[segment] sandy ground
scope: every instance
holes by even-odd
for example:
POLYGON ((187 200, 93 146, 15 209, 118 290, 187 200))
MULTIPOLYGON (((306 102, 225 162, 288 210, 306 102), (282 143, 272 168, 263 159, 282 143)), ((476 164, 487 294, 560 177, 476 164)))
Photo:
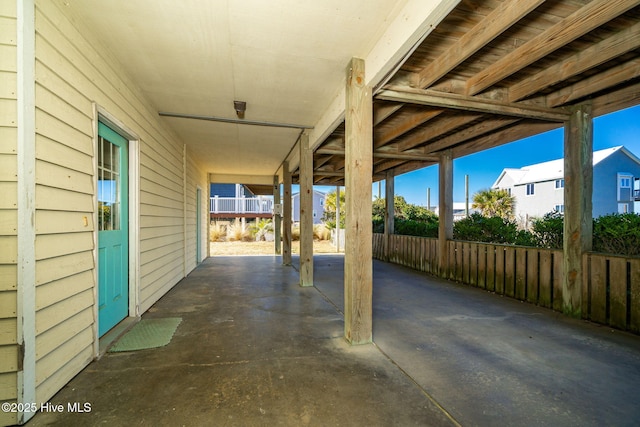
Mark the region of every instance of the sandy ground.
MULTIPOLYGON (((236 241, 232 242, 210 242, 210 256, 223 255, 227 256, 232 255, 274 255, 274 242, 241 242, 236 241)), ((328 241, 314 241, 314 253, 336 253, 336 248, 328 241)), ((299 253, 299 240, 292 242, 292 253, 295 254, 299 253)))

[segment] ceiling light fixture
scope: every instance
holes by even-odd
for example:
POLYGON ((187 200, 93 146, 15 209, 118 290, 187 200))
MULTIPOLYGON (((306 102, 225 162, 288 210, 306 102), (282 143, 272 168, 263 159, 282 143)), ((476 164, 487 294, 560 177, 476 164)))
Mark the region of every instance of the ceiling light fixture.
POLYGON ((236 112, 238 118, 243 119, 244 119, 246 108, 246 102, 242 101, 234 101, 234 108, 236 112))

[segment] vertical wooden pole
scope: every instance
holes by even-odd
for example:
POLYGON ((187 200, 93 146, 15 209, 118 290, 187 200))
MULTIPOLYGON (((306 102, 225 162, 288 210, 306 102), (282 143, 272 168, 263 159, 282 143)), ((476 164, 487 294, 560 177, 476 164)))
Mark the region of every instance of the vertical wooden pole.
POLYGON ((291 265, 292 261, 291 253, 292 227, 292 210, 291 187, 292 181, 288 161, 284 161, 283 164, 283 237, 283 255, 282 257, 284 265, 291 265))
POLYGON ((448 240, 453 239, 453 163, 451 150, 446 150, 440 155, 439 164, 439 226, 438 243, 439 275, 445 278, 448 274, 448 240))
POLYGON ((336 252, 340 253, 340 232, 341 228, 340 227, 341 215, 340 196, 340 186, 336 186, 336 219, 335 217, 336 224, 336 252))
POLYGON ((580 318, 582 313, 582 297, 583 269, 582 258, 584 253, 592 249, 592 227, 593 159, 593 124, 590 104, 576 105, 572 110, 570 119, 565 125, 564 157, 565 177, 564 200, 565 209, 564 218, 563 256, 564 273, 562 287, 563 312, 571 316, 580 318))
POLYGON ((352 345, 370 343, 372 339, 372 227, 371 223, 372 201, 372 131, 373 127, 372 116, 372 92, 365 82, 365 65, 363 59, 353 58, 347 70, 345 125, 345 146, 346 227, 344 292, 345 296, 345 337, 352 345))
POLYGON ((465 175, 465 217, 469 217, 469 175, 465 175))
POLYGON ((300 234, 300 286, 313 286, 313 152, 309 147, 309 135, 305 131, 300 138, 300 234))
POLYGON ((275 212, 276 206, 280 205, 280 184, 278 175, 274 175, 273 180, 273 195, 274 213, 273 217, 274 239, 274 250, 276 255, 280 255, 282 251, 281 250, 281 227, 282 217, 281 212, 275 212))
POLYGON ((395 210, 394 199, 395 195, 394 182, 394 176, 392 171, 387 171, 385 182, 385 204, 384 227, 384 232, 385 250, 384 259, 388 261, 389 259, 391 248, 391 237, 395 232, 394 226, 395 210))

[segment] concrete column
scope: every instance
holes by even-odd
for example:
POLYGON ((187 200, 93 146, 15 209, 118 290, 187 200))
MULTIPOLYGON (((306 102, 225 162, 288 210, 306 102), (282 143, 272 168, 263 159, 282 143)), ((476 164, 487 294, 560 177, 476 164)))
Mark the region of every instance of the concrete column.
POLYGON ((445 278, 448 274, 448 240, 453 239, 453 162, 451 150, 446 150, 440 154, 439 165, 439 224, 438 243, 439 275, 445 278))
POLYGON ((590 104, 583 104, 573 107, 570 119, 565 125, 564 157, 565 177, 564 200, 565 209, 564 218, 563 263, 564 271, 562 287, 563 303, 563 312, 571 316, 580 318, 582 313, 582 288, 584 271, 582 262, 583 254, 592 249, 592 231, 593 225, 592 214, 593 174, 593 124, 590 104))
POLYGON ((363 344, 372 342, 372 227, 371 223, 372 201, 372 131, 373 127, 372 116, 372 89, 365 84, 365 65, 363 59, 353 58, 347 70, 347 77, 345 119, 345 163, 346 225, 344 293, 345 297, 345 338, 352 344, 363 344))
POLYGON ((313 152, 309 147, 309 136, 306 131, 300 136, 300 259, 300 286, 313 286, 313 152))
POLYGON ((384 227, 384 237, 385 251, 384 258, 388 261, 391 255, 391 236, 395 233, 394 226, 395 210, 394 199, 395 195, 394 184, 394 176, 392 172, 387 170, 385 182, 385 204, 384 227))
POLYGON ((282 259, 284 265, 291 265, 292 261, 291 253, 292 227, 292 210, 291 187, 292 182, 291 173, 289 170, 289 162, 284 160, 283 165, 283 226, 283 250, 282 259))
POLYGON ((274 175, 273 180, 273 193, 274 213, 273 217, 274 239, 274 251, 276 255, 280 255, 282 251, 281 248, 281 227, 282 217, 281 213, 277 213, 275 210, 277 206, 281 204, 280 197, 280 184, 278 175, 274 175))

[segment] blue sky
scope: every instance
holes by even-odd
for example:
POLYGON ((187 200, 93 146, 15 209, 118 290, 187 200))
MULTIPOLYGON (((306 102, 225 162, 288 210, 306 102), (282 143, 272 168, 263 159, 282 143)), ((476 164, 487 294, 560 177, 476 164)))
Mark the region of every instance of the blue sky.
MULTIPOLYGON (((474 193, 483 189, 490 188, 504 168, 517 168, 546 161, 563 158, 563 128, 551 131, 478 153, 454 160, 454 202, 464 202, 465 198, 464 185, 465 175, 469 175, 470 200, 474 193)), ((616 146, 623 145, 640 158, 640 105, 594 119, 594 151, 616 146)), ((404 197, 410 203, 426 206, 427 200, 427 188, 431 188, 431 206, 438 205, 438 166, 432 166, 395 177, 395 193, 404 197)), ((378 196, 378 183, 373 184, 373 195, 378 196)), ((331 187, 317 187, 321 191, 328 191, 336 189, 331 187)), ((384 181, 381 186, 381 195, 384 196, 384 181)))

